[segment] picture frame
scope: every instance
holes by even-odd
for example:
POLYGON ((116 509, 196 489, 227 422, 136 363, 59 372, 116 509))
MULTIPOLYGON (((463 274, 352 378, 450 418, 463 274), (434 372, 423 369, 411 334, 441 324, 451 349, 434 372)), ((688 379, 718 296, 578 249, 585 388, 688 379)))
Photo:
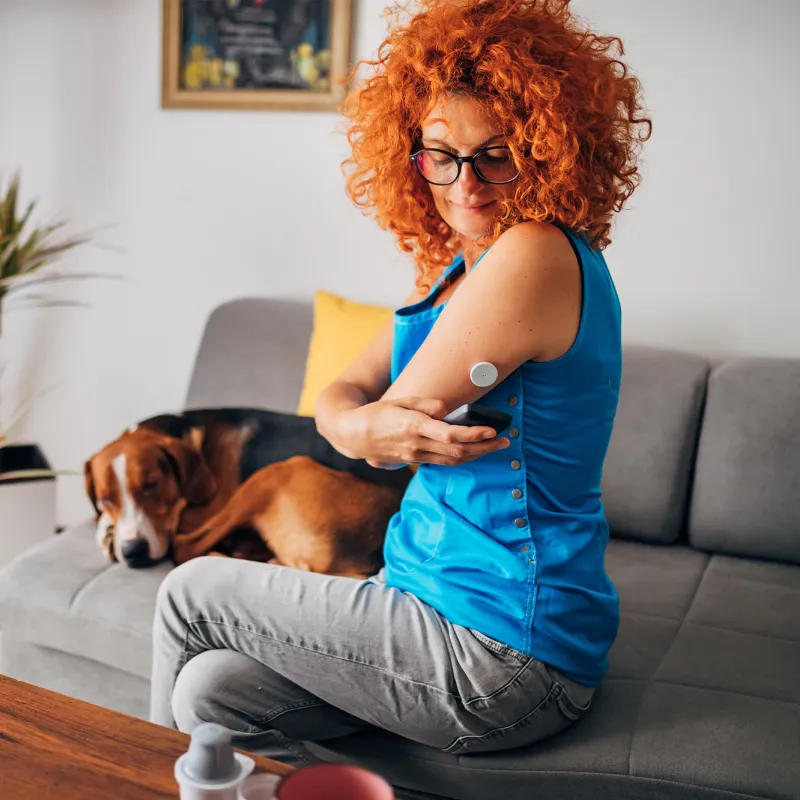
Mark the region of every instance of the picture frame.
POLYGON ((346 91, 341 82, 350 71, 353 0, 162 0, 163 45, 162 50, 162 108, 176 109, 305 110, 336 111, 346 91))

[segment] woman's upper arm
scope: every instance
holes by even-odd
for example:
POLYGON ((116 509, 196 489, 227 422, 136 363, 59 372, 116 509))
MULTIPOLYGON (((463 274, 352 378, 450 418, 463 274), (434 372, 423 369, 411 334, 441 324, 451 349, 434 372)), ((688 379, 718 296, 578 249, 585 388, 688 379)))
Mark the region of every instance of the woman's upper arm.
POLYGON ((470 367, 481 361, 491 362, 498 370, 498 384, 525 361, 554 359, 569 349, 579 329, 582 299, 580 266, 569 242, 557 228, 537 223, 520 223, 502 234, 474 272, 469 272, 449 301, 430 332, 409 363, 384 395, 382 399, 416 396, 441 400, 451 410, 465 403, 475 402, 492 388, 476 387, 469 378, 470 367))
MULTIPOLYGON (((393 344, 393 335, 394 321, 390 320, 336 380, 358 386, 372 402, 379 400, 384 393, 391 384, 391 368, 393 344)), ((424 298, 425 294, 416 288, 403 304, 412 304, 424 298)))

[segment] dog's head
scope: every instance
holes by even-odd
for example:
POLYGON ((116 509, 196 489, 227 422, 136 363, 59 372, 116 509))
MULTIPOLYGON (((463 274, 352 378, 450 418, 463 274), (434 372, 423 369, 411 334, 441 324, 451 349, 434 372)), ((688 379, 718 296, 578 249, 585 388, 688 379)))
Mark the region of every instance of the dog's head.
POLYGON ((97 541, 109 559, 123 562, 132 567, 146 566, 161 559, 168 553, 183 510, 187 505, 198 505, 210 502, 216 491, 216 481, 201 453, 187 442, 144 427, 139 427, 127 432, 94 455, 84 465, 86 492, 95 509, 98 524, 97 541))

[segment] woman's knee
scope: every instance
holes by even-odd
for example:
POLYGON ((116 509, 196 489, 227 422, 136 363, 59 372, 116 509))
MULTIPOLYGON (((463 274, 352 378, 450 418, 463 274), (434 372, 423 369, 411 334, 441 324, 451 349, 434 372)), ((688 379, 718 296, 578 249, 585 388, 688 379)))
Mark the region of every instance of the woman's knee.
POLYGON ((233 653, 223 650, 208 650, 190 659, 179 672, 171 695, 171 706, 174 719, 179 730, 188 734, 199 724, 205 722, 214 722, 235 730, 241 725, 241 721, 236 719, 230 703, 225 698, 230 690, 232 679, 230 657, 233 653))
POLYGON ((201 557, 189 561, 172 569, 164 578, 158 588, 156 606, 159 613, 170 607, 186 605, 186 600, 192 596, 193 588, 196 594, 198 587, 205 587, 209 586, 208 577, 208 569, 220 559, 212 557, 201 557))

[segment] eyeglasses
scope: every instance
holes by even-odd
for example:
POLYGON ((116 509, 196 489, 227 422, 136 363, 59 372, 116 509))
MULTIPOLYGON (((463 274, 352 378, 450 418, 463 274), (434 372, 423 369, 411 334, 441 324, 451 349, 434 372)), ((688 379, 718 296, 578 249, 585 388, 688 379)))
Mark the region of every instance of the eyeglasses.
POLYGON ((444 150, 433 148, 423 148, 408 156, 421 176, 429 183, 442 186, 454 183, 459 179, 463 164, 467 163, 471 165, 479 179, 489 184, 504 184, 512 182, 519 176, 519 172, 513 160, 510 150, 507 146, 494 146, 479 151, 472 156, 459 156, 444 150))

